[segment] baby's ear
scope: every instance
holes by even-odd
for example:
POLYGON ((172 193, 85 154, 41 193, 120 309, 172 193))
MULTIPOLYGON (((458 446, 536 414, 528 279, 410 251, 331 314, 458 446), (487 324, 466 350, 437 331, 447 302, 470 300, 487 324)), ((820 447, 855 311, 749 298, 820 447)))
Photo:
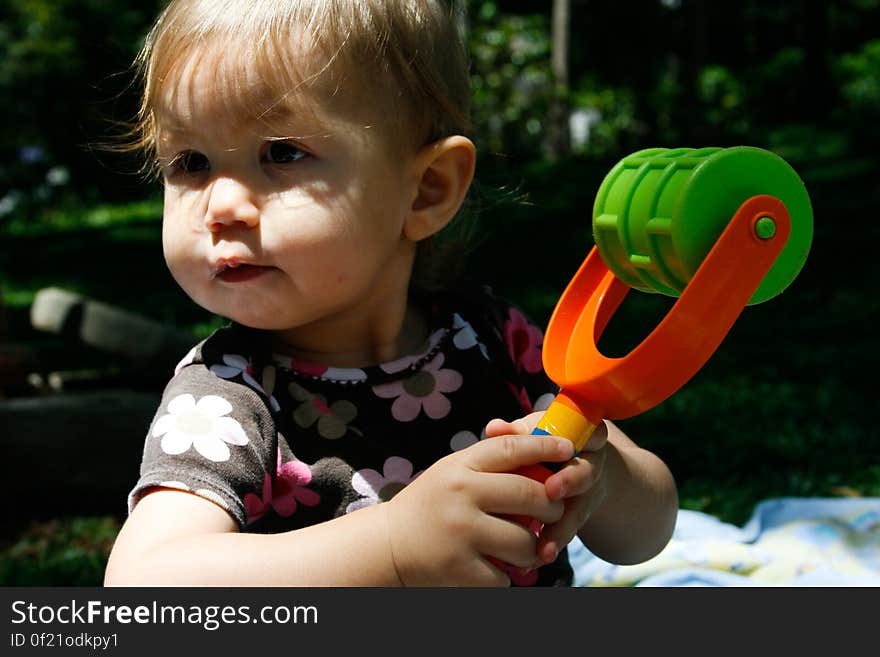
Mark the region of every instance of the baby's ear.
POLYGON ((413 242, 421 241, 439 231, 452 219, 464 200, 473 177, 476 157, 474 144, 464 136, 450 136, 424 146, 417 154, 415 160, 418 188, 403 229, 404 237, 413 242))

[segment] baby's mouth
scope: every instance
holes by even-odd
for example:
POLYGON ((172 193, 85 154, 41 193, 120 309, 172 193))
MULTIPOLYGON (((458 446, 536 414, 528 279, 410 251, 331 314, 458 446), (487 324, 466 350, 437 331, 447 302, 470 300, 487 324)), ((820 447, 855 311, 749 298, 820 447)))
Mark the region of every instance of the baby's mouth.
POLYGON ((221 260, 215 266, 212 278, 221 280, 225 282, 234 283, 248 281, 267 273, 273 268, 264 266, 240 262, 235 260, 221 260))

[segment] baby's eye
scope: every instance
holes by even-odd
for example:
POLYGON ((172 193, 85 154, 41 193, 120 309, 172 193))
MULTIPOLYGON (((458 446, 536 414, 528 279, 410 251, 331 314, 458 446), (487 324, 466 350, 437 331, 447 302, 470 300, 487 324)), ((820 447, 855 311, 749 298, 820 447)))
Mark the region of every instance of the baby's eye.
POLYGON ((189 174, 210 170, 210 163, 207 157, 203 154, 199 152, 190 150, 179 153, 171 162, 171 170, 189 174))
POLYGON ((274 141, 269 143, 265 156, 266 161, 276 164, 283 164, 295 162, 307 156, 307 153, 289 142, 281 141, 274 141))

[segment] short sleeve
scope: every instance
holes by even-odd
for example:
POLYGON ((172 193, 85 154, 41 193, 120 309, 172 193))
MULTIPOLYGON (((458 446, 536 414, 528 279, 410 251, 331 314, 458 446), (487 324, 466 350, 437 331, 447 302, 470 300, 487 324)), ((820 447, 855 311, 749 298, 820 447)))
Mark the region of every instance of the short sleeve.
POLYGON ((139 479, 129 496, 129 512, 152 488, 163 487, 184 490, 209 500, 227 510, 242 530, 247 524, 247 507, 262 503, 269 472, 275 472, 278 446, 274 421, 263 399, 246 385, 218 377, 204 363, 193 363, 180 368, 168 384, 146 437, 139 479))

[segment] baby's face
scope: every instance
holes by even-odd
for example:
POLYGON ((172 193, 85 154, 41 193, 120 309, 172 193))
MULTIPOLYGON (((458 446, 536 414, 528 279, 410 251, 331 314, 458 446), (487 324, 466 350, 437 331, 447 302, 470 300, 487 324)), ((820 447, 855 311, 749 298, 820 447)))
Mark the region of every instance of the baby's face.
POLYGON ((305 99, 300 112, 275 117, 271 125, 284 128, 275 135, 267 135, 264 123, 231 120, 214 94, 210 69, 192 66, 186 83, 158 116, 159 128, 158 153, 165 183, 163 244, 166 261, 177 282, 202 307, 251 327, 280 331, 293 343, 301 339, 311 351, 338 348, 341 342, 359 342, 379 316, 396 312, 407 287, 416 245, 402 237, 403 222, 417 194, 418 178, 414 165, 415 149, 410 157, 359 118, 357 109, 324 111, 318 99, 305 99))

